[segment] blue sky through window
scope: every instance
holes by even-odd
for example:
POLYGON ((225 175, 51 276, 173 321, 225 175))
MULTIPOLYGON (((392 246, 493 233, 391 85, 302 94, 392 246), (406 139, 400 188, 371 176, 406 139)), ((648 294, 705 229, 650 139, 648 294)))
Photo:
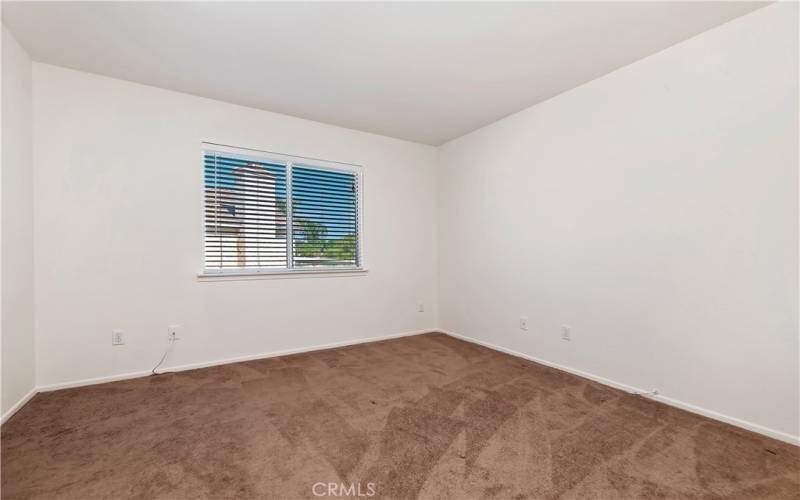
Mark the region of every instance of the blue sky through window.
MULTIPOLYGON (((310 221, 325 227, 325 240, 336 240, 357 233, 357 194, 356 177, 354 173, 325 170, 309 166, 297 165, 292 167, 293 217, 295 221, 310 221)), ((257 166, 272 174, 275 180, 275 196, 280 206, 286 207, 287 179, 286 165, 267 162, 250 157, 233 154, 209 153, 204 154, 205 189, 232 189, 237 187, 236 168, 257 166)))

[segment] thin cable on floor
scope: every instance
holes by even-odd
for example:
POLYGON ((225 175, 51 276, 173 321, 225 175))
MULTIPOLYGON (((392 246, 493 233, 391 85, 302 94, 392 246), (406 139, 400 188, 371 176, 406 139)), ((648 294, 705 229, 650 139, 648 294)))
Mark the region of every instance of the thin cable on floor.
POLYGON ((174 336, 169 339, 169 344, 164 353, 159 361, 153 368, 151 371, 152 376, 153 375, 157 375, 156 371, 161 365, 164 361, 170 351, 172 347, 172 346, 177 339, 174 336))
POLYGON ((651 391, 635 391, 631 393, 635 396, 655 396, 659 394, 658 390, 656 389, 655 389, 651 391))

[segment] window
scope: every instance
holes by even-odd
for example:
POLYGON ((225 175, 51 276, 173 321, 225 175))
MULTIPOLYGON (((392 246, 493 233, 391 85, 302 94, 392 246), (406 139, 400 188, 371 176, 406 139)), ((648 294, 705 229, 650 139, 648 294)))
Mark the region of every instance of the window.
POLYGON ((361 268, 360 231, 361 167, 338 163, 204 144, 204 274, 242 274, 293 271, 357 270, 361 268))

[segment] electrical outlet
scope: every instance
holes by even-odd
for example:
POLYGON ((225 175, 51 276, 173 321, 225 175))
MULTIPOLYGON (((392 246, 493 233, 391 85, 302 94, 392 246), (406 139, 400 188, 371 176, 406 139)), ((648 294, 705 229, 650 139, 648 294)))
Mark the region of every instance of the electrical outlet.
POLYGON ((123 330, 112 330, 112 346, 124 345, 125 343, 124 333, 123 330))
POLYGON ((418 302, 418 312, 424 312, 424 303, 422 302, 418 302))
POLYGON ((562 340, 570 341, 571 339, 571 327, 566 325, 562 325, 561 330, 561 336, 562 340))
POLYGON ((168 328, 168 339, 169 341, 180 340, 181 325, 169 325, 168 328))
POLYGON ((528 329, 528 317, 522 315, 519 319, 519 329, 527 331, 528 329))

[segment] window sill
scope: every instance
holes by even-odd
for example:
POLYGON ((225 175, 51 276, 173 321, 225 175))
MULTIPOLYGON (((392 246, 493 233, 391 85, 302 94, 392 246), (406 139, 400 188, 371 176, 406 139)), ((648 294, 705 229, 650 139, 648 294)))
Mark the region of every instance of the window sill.
POLYGON ((273 279, 325 278, 334 277, 342 277, 363 276, 367 274, 368 270, 364 268, 349 268, 347 269, 329 269, 280 271, 240 272, 198 273, 197 277, 198 281, 204 282, 217 281, 237 281, 250 280, 273 279))

